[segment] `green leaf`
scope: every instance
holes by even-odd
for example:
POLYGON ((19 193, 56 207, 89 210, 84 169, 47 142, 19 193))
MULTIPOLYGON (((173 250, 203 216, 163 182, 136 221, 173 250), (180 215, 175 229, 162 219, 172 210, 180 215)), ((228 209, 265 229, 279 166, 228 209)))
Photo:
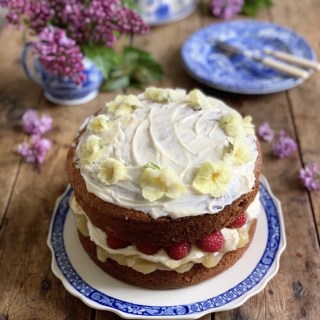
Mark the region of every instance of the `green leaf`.
POLYGON ((93 61, 101 71, 105 81, 100 90, 109 91, 122 89, 131 86, 138 87, 142 84, 146 84, 164 78, 164 73, 161 67, 154 59, 150 53, 134 47, 125 47, 122 53, 117 53, 111 48, 106 48, 95 45, 84 45, 82 48, 84 55, 93 61))
POLYGON ((108 48, 95 45, 95 46, 86 45, 82 45, 82 50, 85 56, 92 60, 100 70, 102 72, 104 79, 108 79, 110 73, 115 67, 121 63, 121 59, 119 59, 119 58, 112 48, 108 48))
POLYGON ((272 0, 245 0, 242 10, 243 13, 249 16, 256 16, 259 10, 264 8, 269 7, 272 5, 272 0))
POLYGON ((129 86, 130 85, 130 81, 129 76, 125 75, 124 76, 116 78, 111 78, 105 81, 101 88, 102 91, 113 91, 123 89, 129 86))

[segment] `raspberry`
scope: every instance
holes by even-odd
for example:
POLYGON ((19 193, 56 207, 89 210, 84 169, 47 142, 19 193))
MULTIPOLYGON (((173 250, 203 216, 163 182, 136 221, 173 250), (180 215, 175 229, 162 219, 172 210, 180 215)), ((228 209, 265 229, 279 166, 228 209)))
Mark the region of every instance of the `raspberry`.
POLYGON ((232 223, 227 227, 231 228, 240 228, 246 223, 247 219, 246 220, 246 216, 244 213, 242 214, 232 223))
POLYGON ((165 250, 169 256, 171 258, 175 260, 179 260, 187 256, 189 253, 191 246, 191 244, 186 242, 182 243, 177 243, 172 245, 165 248, 165 250))
POLYGON ((138 244, 136 244, 136 246, 138 249, 140 251, 145 254, 150 255, 152 255, 159 251, 161 247, 159 246, 151 245, 140 243, 138 244))
POLYGON ((224 244, 224 238, 221 232, 219 231, 213 234, 210 234, 204 237, 196 242, 197 246, 202 250, 208 252, 217 252, 222 249, 222 248, 224 244))
POLYGON ((113 249, 118 249, 128 247, 131 243, 131 242, 121 239, 112 235, 108 235, 106 241, 108 246, 113 249))

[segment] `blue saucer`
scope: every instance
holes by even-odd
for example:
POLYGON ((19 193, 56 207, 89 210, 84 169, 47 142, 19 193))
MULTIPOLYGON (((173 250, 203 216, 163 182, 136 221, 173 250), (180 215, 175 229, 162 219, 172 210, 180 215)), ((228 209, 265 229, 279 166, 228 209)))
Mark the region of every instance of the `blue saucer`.
MULTIPOLYGON (((199 81, 211 87, 225 91, 244 94, 263 94, 279 92, 296 86, 302 83, 304 79, 288 76, 267 67, 258 62, 252 60, 241 55, 228 55, 215 47, 214 43, 218 40, 227 42, 236 46, 242 49, 259 50, 265 48, 282 51, 310 59, 316 60, 316 55, 308 42, 301 36, 289 29, 276 24, 251 20, 243 20, 239 21, 231 21, 213 24, 201 29, 190 36, 183 45, 181 51, 182 60, 187 71, 190 75, 199 81)), ((309 70, 310 75, 313 70, 309 70)))

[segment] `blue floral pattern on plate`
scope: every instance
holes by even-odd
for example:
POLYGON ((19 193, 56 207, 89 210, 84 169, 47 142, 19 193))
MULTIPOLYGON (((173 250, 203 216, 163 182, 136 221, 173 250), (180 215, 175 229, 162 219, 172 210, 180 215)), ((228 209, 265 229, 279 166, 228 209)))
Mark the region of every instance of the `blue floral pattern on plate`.
MULTIPOLYGON (((183 63, 188 73, 199 81, 209 86, 225 91, 244 94, 262 94, 278 92, 289 89, 302 83, 303 79, 291 77, 269 68, 260 63, 242 55, 229 55, 216 48, 214 44, 217 40, 224 41, 234 45, 243 50, 248 49, 257 52, 263 48, 282 51, 313 60, 317 60, 315 54, 309 43, 302 37, 293 31, 282 26, 272 23, 249 20, 242 20, 240 21, 231 21, 213 24, 201 29, 193 34, 186 40, 181 49, 181 54, 183 63)), ((310 75, 313 72, 309 70, 310 75)))
POLYGON ((176 21, 181 19, 187 16, 193 12, 196 6, 196 1, 194 0, 137 0, 138 6, 140 6, 141 11, 141 15, 147 24, 152 25, 159 25, 176 21))
POLYGON ((215 312, 222 307, 226 310, 240 305, 253 295, 259 292, 276 273, 278 269, 280 256, 285 247, 285 236, 280 203, 273 195, 266 181, 263 177, 260 183, 260 201, 264 209, 268 228, 266 246, 264 250, 261 254, 260 260, 249 275, 244 279, 240 279, 237 285, 215 296, 189 304, 158 306, 137 304, 132 302, 119 299, 103 293, 82 279, 75 269, 70 260, 65 246, 64 237, 66 219, 69 212, 69 200, 72 190, 69 186, 66 191, 57 201, 56 207, 53 215, 48 240, 48 244, 53 254, 53 271, 57 265, 56 275, 60 278, 68 291, 82 299, 87 304, 98 308, 116 312, 125 318, 129 318, 147 319, 151 318, 158 319, 172 317, 174 320, 179 319, 196 319, 207 313, 215 312), (243 296, 242 302, 232 305, 238 298, 243 296))

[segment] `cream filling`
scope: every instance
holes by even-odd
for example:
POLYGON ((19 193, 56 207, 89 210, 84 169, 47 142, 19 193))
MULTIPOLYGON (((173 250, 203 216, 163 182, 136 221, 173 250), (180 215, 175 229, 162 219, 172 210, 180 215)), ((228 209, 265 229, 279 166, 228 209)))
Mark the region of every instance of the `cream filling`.
POLYGON ((259 193, 246 212, 247 218, 247 222, 243 227, 235 229, 225 228, 221 230, 225 240, 224 246, 221 251, 213 253, 201 251, 196 245, 192 245, 189 255, 181 260, 175 260, 170 258, 167 254, 164 249, 160 249, 155 255, 147 255, 139 251, 134 244, 122 249, 111 249, 106 244, 106 240, 107 236, 105 232, 93 225, 73 196, 71 197, 70 204, 71 209, 75 216, 77 227, 81 233, 95 243, 97 247, 97 257, 101 262, 105 262, 109 258, 122 265, 130 267, 137 271, 145 274, 150 273, 156 270, 174 270, 180 273, 190 270, 194 264, 200 263, 204 266, 208 268, 216 266, 222 258, 225 253, 235 250, 244 246, 248 243, 249 239, 248 232, 252 222, 259 214, 260 208, 259 193))
POLYGON ((242 195, 251 191, 255 181, 254 171, 255 163, 258 154, 255 135, 248 135, 243 137, 243 143, 248 146, 251 154, 251 160, 247 163, 239 165, 232 165, 232 173, 231 182, 225 195, 218 198, 196 192, 192 187, 192 183, 201 164, 209 160, 214 163, 220 162, 229 145, 228 138, 218 123, 222 116, 229 113, 238 113, 219 100, 207 97, 206 109, 194 110, 184 97, 179 102, 161 103, 148 100, 143 94, 138 96, 142 106, 135 108, 131 114, 114 118, 108 130, 102 132, 94 133, 87 128, 80 138, 76 153, 75 161, 80 170, 88 191, 105 201, 127 208, 133 209, 147 213, 154 219, 163 216, 168 216, 175 218, 200 215, 205 212, 214 214, 233 202, 242 195), (152 203, 143 198, 139 181, 139 177, 144 169, 144 165, 149 162, 156 163, 160 168, 169 167, 176 172, 180 180, 186 188, 186 192, 178 199, 163 198, 152 203), (98 171, 105 158, 114 158, 122 161, 128 165, 128 177, 114 185, 106 186, 98 177, 98 171), (82 144, 93 134, 102 139, 103 157, 85 165, 80 162, 82 144))

